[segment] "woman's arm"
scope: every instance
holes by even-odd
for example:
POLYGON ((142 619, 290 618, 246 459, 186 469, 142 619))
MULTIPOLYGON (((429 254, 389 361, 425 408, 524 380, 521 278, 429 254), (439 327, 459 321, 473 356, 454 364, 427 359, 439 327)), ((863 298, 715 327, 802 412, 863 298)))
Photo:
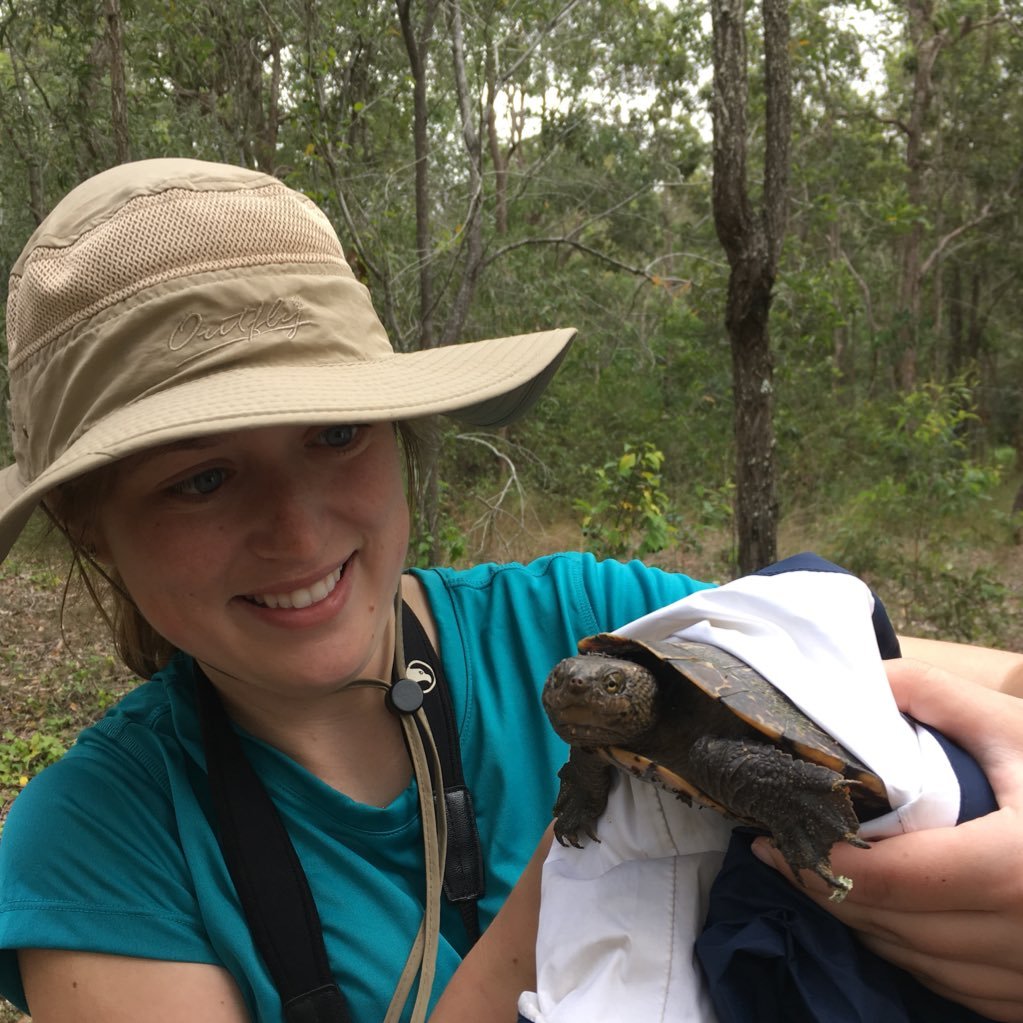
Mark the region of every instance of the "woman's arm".
POLYGON ((249 1023, 249 1014, 231 974, 219 967, 205 964, 169 962, 74 951, 29 949, 19 951, 19 962, 33 1023, 157 1023, 249 1023))
POLYGON ((535 955, 542 869, 553 838, 552 828, 548 828, 526 868, 499 913, 457 970, 430 1017, 430 1023, 477 1023, 481 1020, 514 1022, 517 1018, 517 1005, 519 993, 536 988, 535 955))
POLYGON ((1023 696, 1023 654, 991 648, 939 640, 900 636, 899 641, 903 657, 928 662, 975 683, 1016 696, 1023 696))
MULTIPOLYGON (((885 839, 862 851, 840 842, 832 851, 833 870, 854 878, 854 887, 845 901, 837 906, 829 901, 829 890, 808 874, 805 890, 822 906, 858 932, 863 943, 940 994, 997 1021, 1023 1023, 1023 715, 1023 700, 974 685, 929 664, 897 659, 885 665, 900 708, 918 720, 934 726, 971 752, 985 771, 998 800, 998 811, 956 827, 921 831, 885 839)), ((766 862, 787 874, 787 867, 766 838, 756 840, 753 850, 766 862)))
MULTIPOLYGON (((19 962, 33 1023, 135 1023, 143 1018, 148 1023, 249 1023, 249 1014, 235 983, 226 969, 205 964, 171 962, 73 951, 26 949, 19 951, 19 962)), ((480 1020, 515 1022, 519 993, 536 987, 535 954, 542 868, 552 841, 553 831, 549 827, 505 904, 456 972, 430 1017, 430 1023, 476 1023, 480 1020)))

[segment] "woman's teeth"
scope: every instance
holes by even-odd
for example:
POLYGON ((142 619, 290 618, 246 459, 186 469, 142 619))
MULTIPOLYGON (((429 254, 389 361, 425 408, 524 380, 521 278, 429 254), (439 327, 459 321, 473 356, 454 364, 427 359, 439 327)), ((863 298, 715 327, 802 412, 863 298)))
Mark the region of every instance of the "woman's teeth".
POLYGON ((340 579, 343 567, 339 567, 324 578, 307 588, 302 588, 289 593, 277 594, 253 594, 248 598, 257 604, 271 608, 301 609, 312 605, 326 598, 333 590, 340 579))

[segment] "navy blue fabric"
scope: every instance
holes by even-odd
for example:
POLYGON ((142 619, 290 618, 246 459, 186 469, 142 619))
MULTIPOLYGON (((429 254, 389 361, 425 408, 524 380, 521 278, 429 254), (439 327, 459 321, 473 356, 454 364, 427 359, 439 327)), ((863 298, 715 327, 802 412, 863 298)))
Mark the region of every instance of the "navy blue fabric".
MULTIPOLYGON (((737 828, 711 891, 707 921, 695 949, 705 974, 719 1023, 988 1023, 985 1018, 931 992, 905 973, 862 947, 851 931, 751 854, 752 832, 737 828)), ((968 753, 930 728, 948 755, 961 786, 960 822, 997 810, 994 795, 980 767, 968 753)), ((790 571, 847 571, 809 552, 788 558, 756 574, 775 575, 790 571)), ((874 624, 882 657, 899 657, 897 636, 880 601, 875 602, 874 624)))
POLYGON ((746 830, 736 831, 712 890, 707 924, 696 945, 719 1023, 989 1023, 986 1018, 931 992, 906 973, 866 950, 846 927, 789 884, 782 876, 756 859, 749 848, 755 835, 746 830))
POLYGON ((990 785, 980 766, 968 752, 938 731, 926 725, 922 725, 936 740, 942 748, 956 775, 960 788, 960 807, 957 825, 997 810, 997 801, 990 785))

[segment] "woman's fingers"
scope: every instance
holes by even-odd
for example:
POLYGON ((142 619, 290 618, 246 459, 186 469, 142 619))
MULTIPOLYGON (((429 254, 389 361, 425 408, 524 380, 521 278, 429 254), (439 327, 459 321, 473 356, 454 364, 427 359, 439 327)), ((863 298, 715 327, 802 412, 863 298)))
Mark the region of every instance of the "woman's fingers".
MULTIPOLYGON (((989 779, 1000 807, 996 812, 961 825, 894 836, 863 850, 841 843, 832 850, 833 871, 853 878, 853 888, 841 904, 830 901, 831 889, 809 872, 803 879, 806 894, 854 930, 866 946, 890 962, 910 972, 931 989, 996 1021, 1023 1021, 1023 813, 1023 700, 970 683, 921 661, 896 660, 885 665, 899 707, 911 717, 939 730, 974 756, 989 779)), ((769 840, 761 837, 753 845, 758 857, 792 878, 791 872, 769 840)))

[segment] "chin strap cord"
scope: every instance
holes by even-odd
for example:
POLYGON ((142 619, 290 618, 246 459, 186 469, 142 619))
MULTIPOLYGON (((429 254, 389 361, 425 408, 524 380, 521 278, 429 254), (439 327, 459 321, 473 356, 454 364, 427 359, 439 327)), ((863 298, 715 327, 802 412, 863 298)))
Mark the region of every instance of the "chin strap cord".
MULTIPOLYGON (((411 745, 414 768, 417 774, 423 832, 426 873, 426 902, 423 920, 384 1022, 395 1023, 399 1019, 415 975, 419 972, 419 986, 411 1023, 422 1023, 425 1019, 434 979, 439 945, 440 913, 444 856, 446 852, 446 826, 443 800, 435 797, 422 740, 417 725, 403 717, 403 728, 411 745)), ((431 739, 430 744, 434 770, 440 767, 431 739)))
MULTIPOLYGON (((437 798, 433 778, 440 778, 440 760, 425 714, 421 708, 413 710, 397 706, 391 698, 393 686, 376 679, 362 679, 352 685, 383 689, 387 691, 389 704, 398 714, 417 782, 423 836, 425 871, 425 903, 424 916, 400 977, 383 1023, 398 1023, 415 979, 419 975, 419 986, 410 1023, 424 1023, 434 979, 439 945, 440 913, 447 840, 447 827, 444 800, 437 798)), ((420 693, 418 683, 412 683, 420 693)))
MULTIPOLYGON (((435 793, 434 778, 442 786, 441 764, 429 724, 422 706, 422 690, 414 681, 419 703, 414 714, 398 711, 417 782, 423 833, 426 889, 424 917, 384 1022, 397 1023, 415 975, 419 973, 419 986, 411 1023, 422 1023, 425 1019, 434 980, 439 944, 441 898, 447 840, 446 802, 435 793)), ((395 603, 395 677, 398 684, 408 680, 404 656, 402 600, 399 588, 395 603)), ((395 707, 392 688, 388 694, 390 707, 395 707)))
POLYGON ((434 779, 441 785, 442 769, 435 741, 423 707, 423 691, 419 684, 408 677, 404 654, 401 595, 399 590, 395 603, 395 631, 394 682, 390 684, 378 679, 357 680, 352 685, 385 689, 388 708, 398 716, 417 782, 423 836, 425 871, 425 902, 424 915, 385 1017, 383 1023, 398 1023, 417 974, 420 981, 410 1023, 421 1023, 425 1020, 434 980, 439 946, 440 914, 447 841, 447 824, 445 800, 437 797, 434 779))

